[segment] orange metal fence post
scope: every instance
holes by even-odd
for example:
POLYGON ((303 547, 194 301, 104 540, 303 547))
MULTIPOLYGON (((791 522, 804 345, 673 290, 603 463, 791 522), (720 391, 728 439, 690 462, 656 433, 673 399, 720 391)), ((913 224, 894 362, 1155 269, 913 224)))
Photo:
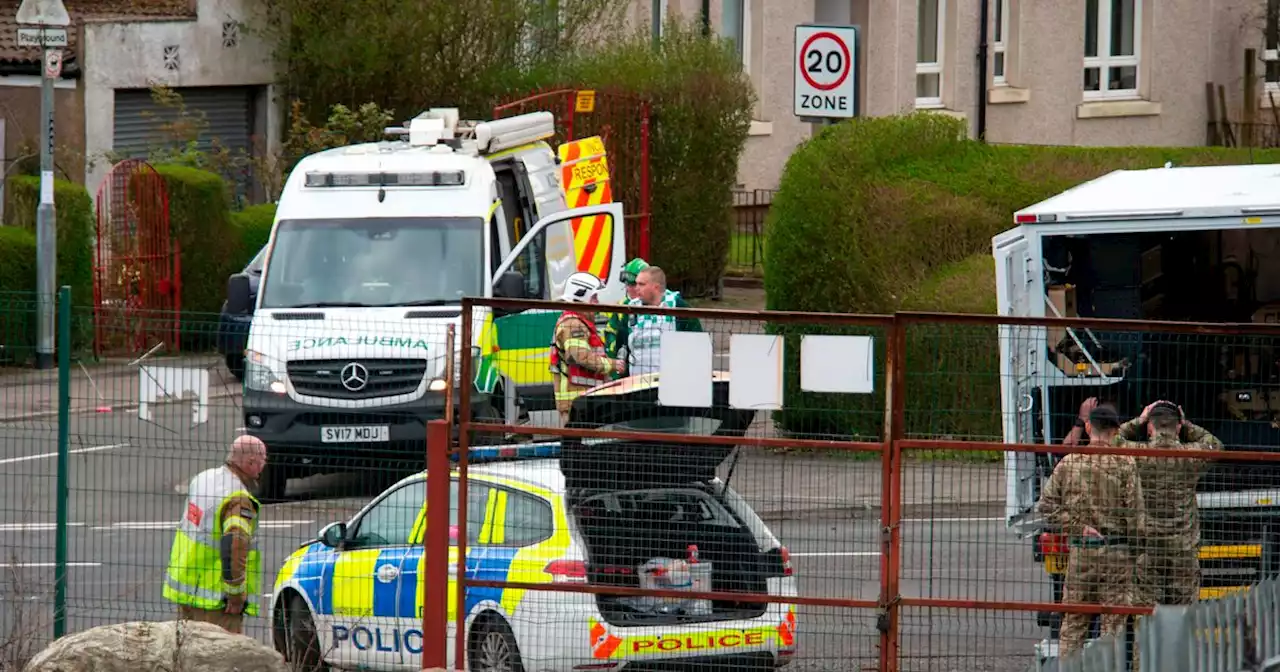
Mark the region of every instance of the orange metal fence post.
MULTIPOLYGON (((466 561, 469 524, 467 518, 467 496, 469 488, 467 471, 469 459, 469 436, 471 415, 471 393, 474 376, 472 357, 465 356, 461 358, 457 422, 458 446, 457 549, 455 620, 455 669, 466 669, 465 660, 467 632, 466 625, 467 613, 465 608, 466 596, 469 585, 466 571, 467 565, 466 561)), ((461 328, 461 351, 470 353, 474 338, 473 320, 475 312, 471 298, 464 297, 462 303, 461 328)))
POLYGON ((424 553, 420 564, 423 595, 423 645, 421 664, 423 669, 446 667, 448 645, 447 624, 449 569, 449 496, 450 482, 449 451, 450 443, 448 420, 431 420, 427 430, 427 522, 424 537, 424 553))

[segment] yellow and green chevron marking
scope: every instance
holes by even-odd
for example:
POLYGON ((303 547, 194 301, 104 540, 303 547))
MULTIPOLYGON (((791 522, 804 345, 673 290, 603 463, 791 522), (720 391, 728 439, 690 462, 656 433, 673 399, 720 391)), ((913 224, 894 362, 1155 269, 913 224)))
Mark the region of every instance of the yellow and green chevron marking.
POLYGON ((477 391, 492 393, 500 376, 506 376, 518 387, 553 383, 549 367, 549 347, 553 337, 555 323, 560 315, 559 311, 531 310, 500 317, 495 320, 491 314, 487 316, 481 331, 479 343, 481 354, 474 381, 477 391))

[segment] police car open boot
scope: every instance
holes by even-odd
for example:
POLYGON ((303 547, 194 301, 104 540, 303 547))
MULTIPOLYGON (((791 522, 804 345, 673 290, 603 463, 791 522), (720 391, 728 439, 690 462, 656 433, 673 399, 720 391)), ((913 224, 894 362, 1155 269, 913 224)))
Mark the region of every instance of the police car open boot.
MULTIPOLYGON (((743 519, 755 516, 748 509, 738 513, 732 497, 724 505, 709 492, 698 492, 696 487, 610 492, 583 498, 573 510, 588 551, 587 568, 590 583, 663 590, 691 590, 697 592, 742 592, 754 595, 767 592, 769 576, 783 576, 783 562, 773 553, 761 553, 761 545, 743 519)), ((597 605, 606 622, 616 625, 642 625, 755 618, 764 614, 767 604, 748 601, 710 601, 597 594, 597 605)))

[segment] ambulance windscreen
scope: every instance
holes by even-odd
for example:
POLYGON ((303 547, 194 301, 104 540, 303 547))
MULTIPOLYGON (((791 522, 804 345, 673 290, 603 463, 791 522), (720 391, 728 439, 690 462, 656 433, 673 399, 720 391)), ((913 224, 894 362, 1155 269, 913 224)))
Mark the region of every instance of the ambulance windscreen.
POLYGON ((262 308, 286 308, 332 306, 393 306, 459 303, 463 296, 484 296, 484 220, 480 218, 379 218, 280 220, 262 283, 262 308))

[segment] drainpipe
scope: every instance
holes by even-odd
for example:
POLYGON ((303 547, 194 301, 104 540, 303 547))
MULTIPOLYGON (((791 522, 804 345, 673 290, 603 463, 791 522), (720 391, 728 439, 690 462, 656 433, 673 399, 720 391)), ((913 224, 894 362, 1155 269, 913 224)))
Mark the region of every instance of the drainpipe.
POLYGON ((979 44, 978 53, 978 75, 977 126, 976 131, 977 139, 981 142, 985 142, 987 102, 987 82, 989 43, 989 14, 990 0, 981 0, 979 44))

